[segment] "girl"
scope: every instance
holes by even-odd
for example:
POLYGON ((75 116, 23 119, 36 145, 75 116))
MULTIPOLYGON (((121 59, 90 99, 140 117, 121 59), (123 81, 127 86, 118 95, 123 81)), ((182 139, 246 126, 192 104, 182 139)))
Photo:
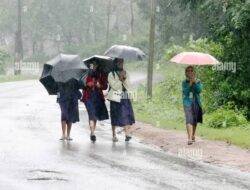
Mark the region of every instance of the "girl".
POLYGON ((185 70, 186 79, 182 83, 183 103, 185 115, 187 132, 188 134, 188 145, 191 145, 194 141, 195 143, 195 135, 197 124, 198 123, 202 123, 202 104, 200 95, 202 91, 202 85, 200 80, 195 77, 195 73, 194 68, 193 66, 188 66, 185 70))
POLYGON ((128 74, 123 68, 124 61, 125 60, 116 58, 114 61, 115 67, 113 71, 114 72, 109 73, 108 77, 108 81, 110 86, 110 89, 108 95, 108 100, 110 100, 110 106, 111 122, 112 126, 113 142, 117 142, 118 140, 116 136, 116 126, 124 127, 125 135, 125 141, 128 141, 132 138, 129 134, 129 127, 135 123, 135 121, 134 114, 129 95, 129 78, 128 74))
POLYGON ((78 101, 81 97, 81 93, 78 89, 78 83, 76 80, 72 80, 65 84, 61 83, 57 85, 58 90, 57 97, 57 102, 59 103, 61 111, 61 120, 62 132, 62 136, 59 140, 73 140, 70 136, 71 129, 72 125, 72 123, 79 122, 79 116, 78 101))
POLYGON ((107 89, 107 81, 103 73, 99 72, 97 63, 92 63, 91 66, 88 76, 86 80, 87 87, 83 90, 83 96, 82 100, 85 104, 88 113, 90 130, 90 140, 95 143, 96 139, 95 132, 97 120, 99 121, 109 119, 108 112, 105 104, 105 100, 104 96, 103 91, 107 89))

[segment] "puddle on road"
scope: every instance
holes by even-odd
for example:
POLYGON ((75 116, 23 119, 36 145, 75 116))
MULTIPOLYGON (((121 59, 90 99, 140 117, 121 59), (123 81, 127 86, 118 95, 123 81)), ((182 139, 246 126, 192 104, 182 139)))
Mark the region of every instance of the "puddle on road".
POLYGON ((62 174, 64 173, 56 171, 48 170, 36 169, 37 170, 32 170, 28 171, 31 173, 35 172, 48 173, 62 174))
POLYGON ((54 178, 50 177, 39 177, 37 178, 29 178, 26 180, 33 181, 69 181, 67 179, 61 178, 56 178, 52 177, 54 178))
POLYGON ((31 174, 32 174, 32 177, 27 178, 28 181, 65 181, 65 182, 69 181, 69 180, 62 177, 56 176, 57 175, 61 175, 64 173, 57 171, 49 170, 37 169, 33 169, 35 170, 31 170, 27 171, 31 174))

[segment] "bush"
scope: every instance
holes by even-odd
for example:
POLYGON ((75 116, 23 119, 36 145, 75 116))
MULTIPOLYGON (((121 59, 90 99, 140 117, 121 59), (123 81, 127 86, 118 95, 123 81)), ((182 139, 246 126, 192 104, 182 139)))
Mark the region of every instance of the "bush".
POLYGON ((207 115, 205 119, 205 126, 213 128, 224 128, 235 127, 244 126, 248 123, 246 118, 241 112, 230 109, 224 108, 225 107, 220 107, 220 108, 213 112, 207 115))
POLYGON ((151 121, 159 121, 163 119, 168 121, 172 121, 174 122, 179 121, 183 121, 183 115, 184 115, 183 111, 181 91, 181 82, 183 78, 183 70, 178 68, 175 64, 164 64, 166 65, 161 65, 159 71, 161 75, 165 79, 153 85, 153 97, 150 99, 147 98, 146 91, 146 87, 141 86, 137 89, 137 93, 138 100, 133 103, 134 107, 136 113, 144 114, 145 115, 150 116, 151 121))
POLYGON ((2 50, 0 50, 0 74, 4 74, 5 70, 5 68, 6 60, 10 57, 8 53, 2 50))

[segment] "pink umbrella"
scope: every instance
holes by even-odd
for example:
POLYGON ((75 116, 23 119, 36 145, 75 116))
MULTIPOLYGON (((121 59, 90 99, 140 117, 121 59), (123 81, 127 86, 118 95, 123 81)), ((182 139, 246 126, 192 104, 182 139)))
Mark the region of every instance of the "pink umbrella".
POLYGON ((208 54, 197 52, 182 52, 173 57, 170 61, 173 62, 181 64, 196 65, 212 65, 219 64, 219 61, 215 58, 212 56, 208 54))

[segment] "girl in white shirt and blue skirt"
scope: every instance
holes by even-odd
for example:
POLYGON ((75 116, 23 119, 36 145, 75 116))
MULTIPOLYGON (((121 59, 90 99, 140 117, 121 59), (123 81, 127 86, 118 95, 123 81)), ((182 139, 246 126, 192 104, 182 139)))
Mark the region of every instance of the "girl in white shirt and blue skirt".
POLYGON ((112 130, 113 138, 113 142, 117 142, 118 140, 116 134, 116 128, 117 126, 122 127, 124 127, 125 135, 125 141, 130 141, 131 137, 129 133, 129 128, 135 123, 135 119, 133 110, 130 98, 129 81, 129 77, 127 72, 123 68, 124 60, 117 57, 114 61, 115 66, 113 71, 109 73, 108 78, 108 80, 110 87, 108 95, 108 99, 110 102, 110 111, 112 130))

